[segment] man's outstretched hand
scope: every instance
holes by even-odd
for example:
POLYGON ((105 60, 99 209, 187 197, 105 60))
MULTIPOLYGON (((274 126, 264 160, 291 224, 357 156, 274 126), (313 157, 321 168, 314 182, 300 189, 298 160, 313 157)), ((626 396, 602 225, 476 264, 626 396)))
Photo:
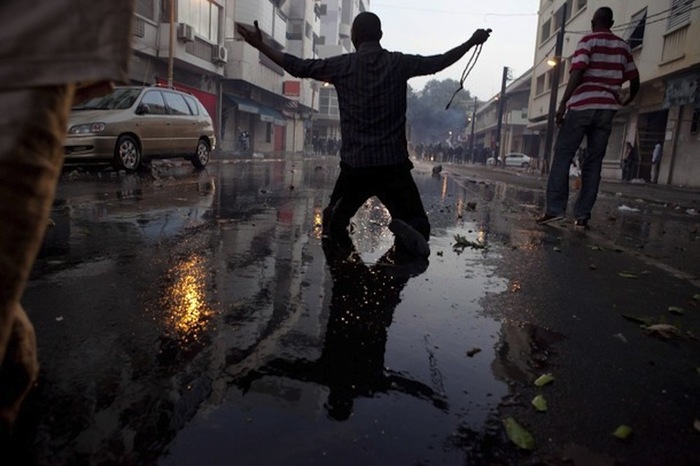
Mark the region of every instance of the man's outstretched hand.
POLYGON ((488 40, 492 31, 491 29, 477 29, 473 34, 469 41, 474 45, 482 44, 488 40))
POLYGON ((263 42, 263 38, 261 30, 259 28, 257 20, 254 22, 255 30, 251 29, 246 26, 239 24, 237 28, 238 31, 247 43, 254 47, 258 49, 262 46, 263 42))

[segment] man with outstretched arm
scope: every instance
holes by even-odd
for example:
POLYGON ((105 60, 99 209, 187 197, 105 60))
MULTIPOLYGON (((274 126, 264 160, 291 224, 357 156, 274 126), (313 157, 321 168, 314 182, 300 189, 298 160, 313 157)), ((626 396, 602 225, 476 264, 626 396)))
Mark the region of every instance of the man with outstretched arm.
POLYGON ((295 77, 316 79, 334 85, 338 95, 342 138, 340 172, 323 218, 324 236, 342 246, 353 248, 347 228, 352 217, 364 202, 375 195, 387 208, 392 218, 389 228, 396 235, 396 247, 417 256, 426 258, 430 252, 427 242, 430 231, 430 225, 417 188, 410 172, 413 166, 409 159, 406 135, 407 80, 416 76, 434 74, 455 63, 473 47, 483 43, 489 38, 490 30, 477 29, 468 41, 442 54, 431 56, 411 55, 384 50, 380 44, 382 36, 380 19, 374 13, 362 12, 354 19, 351 30, 351 38, 356 52, 325 59, 302 59, 274 49, 266 44, 256 21, 254 29, 239 24, 238 31, 245 40, 295 77))

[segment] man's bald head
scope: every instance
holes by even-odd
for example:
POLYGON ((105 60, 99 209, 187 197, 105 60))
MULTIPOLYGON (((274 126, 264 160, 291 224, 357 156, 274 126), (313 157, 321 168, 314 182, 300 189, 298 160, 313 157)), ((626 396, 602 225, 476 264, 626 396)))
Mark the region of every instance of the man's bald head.
POLYGON ((362 12, 356 16, 353 22, 351 32, 351 39, 355 47, 358 48, 361 43, 369 41, 373 42, 377 42, 382 38, 381 23, 379 17, 373 13, 367 12, 362 12))
POLYGON ((610 29, 614 23, 612 9, 608 7, 601 7, 596 10, 594 14, 593 18, 591 22, 593 29, 610 29))

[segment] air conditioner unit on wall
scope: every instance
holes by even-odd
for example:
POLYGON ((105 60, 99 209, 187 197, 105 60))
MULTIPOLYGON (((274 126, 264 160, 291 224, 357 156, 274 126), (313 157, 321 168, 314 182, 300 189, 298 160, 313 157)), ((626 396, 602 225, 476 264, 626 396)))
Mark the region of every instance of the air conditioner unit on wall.
POLYGON ((212 61, 217 64, 223 64, 227 63, 227 50, 225 46, 219 45, 212 45, 212 61))
POLYGON ((191 25, 184 23, 179 23, 177 33, 178 39, 184 42, 194 42, 195 38, 195 33, 193 28, 191 25))

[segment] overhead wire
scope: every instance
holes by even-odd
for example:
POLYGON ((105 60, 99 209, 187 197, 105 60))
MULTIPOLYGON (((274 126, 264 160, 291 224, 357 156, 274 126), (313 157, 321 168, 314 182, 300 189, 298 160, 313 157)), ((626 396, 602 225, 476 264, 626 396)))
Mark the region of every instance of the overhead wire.
POLYGON ((383 4, 375 1, 371 3, 373 7, 389 8, 410 11, 417 11, 435 13, 441 13, 453 15, 476 16, 496 16, 507 17, 530 16, 537 16, 537 13, 488 13, 478 12, 476 13, 468 11, 440 10, 433 8, 424 8, 401 5, 402 6, 397 5, 383 4))
MULTIPOLYGON (((649 21, 649 19, 671 12, 674 8, 669 8, 667 9, 647 16, 647 20, 645 21, 645 25, 654 24, 659 22, 666 21, 671 18, 670 14, 666 16, 649 21)), ((616 32, 620 32, 636 28, 639 23, 639 19, 611 27, 611 31, 616 32)), ((591 33, 590 29, 585 31, 566 31, 567 33, 572 34, 584 35, 591 33)), ((689 12, 700 8, 700 4, 695 6, 692 6, 683 12, 689 12)))

